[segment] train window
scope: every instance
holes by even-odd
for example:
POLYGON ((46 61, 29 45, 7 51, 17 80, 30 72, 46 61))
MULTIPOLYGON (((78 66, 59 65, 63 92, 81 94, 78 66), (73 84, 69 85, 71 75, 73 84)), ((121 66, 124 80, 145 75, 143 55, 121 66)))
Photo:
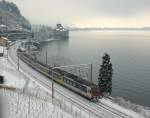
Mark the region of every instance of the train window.
POLYGON ((67 79, 68 78, 64 77, 64 81, 66 84, 67 79))
POLYGON ((89 91, 88 89, 88 93, 91 93, 90 89, 89 91))
POLYGON ((73 87, 73 82, 71 81, 70 82, 70 83, 73 87))
POLYGON ((57 79, 61 76, 57 73, 53 72, 53 77, 57 79))
POLYGON ((49 74, 52 75, 52 71, 50 70, 49 69, 49 74))
POLYGON ((78 84, 76 83, 75 82, 75 87, 78 88, 78 84))
POLYGON ((65 83, 67 83, 67 79, 65 79, 65 83))
POLYGON ((72 85, 72 81, 70 79, 70 85, 72 85))
POLYGON ((97 91, 98 93, 98 89, 95 87, 93 87, 92 90, 92 92, 96 93, 97 91))
POLYGON ((69 83, 71 86, 71 81, 69 79, 69 83))
POLYGON ((71 81, 69 79, 69 83, 71 86, 71 81))
POLYGON ((84 86, 82 86, 80 87, 82 91, 87 92, 87 88, 84 86))
POLYGON ((76 88, 80 88, 80 86, 77 82, 76 84, 76 88))
POLYGON ((75 87, 76 85, 73 81, 72 85, 75 87))
POLYGON ((74 88, 76 85, 74 81, 73 84, 74 88))
POLYGON ((58 78, 60 80, 62 76, 60 74, 58 78))

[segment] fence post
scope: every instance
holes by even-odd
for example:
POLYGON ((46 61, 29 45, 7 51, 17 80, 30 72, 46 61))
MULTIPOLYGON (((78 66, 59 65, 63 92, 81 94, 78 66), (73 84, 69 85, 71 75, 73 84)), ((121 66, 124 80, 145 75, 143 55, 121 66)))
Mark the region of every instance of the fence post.
POLYGON ((71 101, 71 115, 72 113, 72 105, 73 103, 71 101))
POLYGON ((89 118, 90 118, 90 111, 89 113, 89 118))
POLYGON ((82 116, 81 111, 81 106, 80 109, 80 118, 81 118, 81 114, 82 116))
POLYGON ((91 63, 91 77, 90 78, 92 83, 92 75, 93 67, 91 63))
POLYGON ((19 52, 18 54, 18 71, 19 69, 20 64, 19 61, 19 52))

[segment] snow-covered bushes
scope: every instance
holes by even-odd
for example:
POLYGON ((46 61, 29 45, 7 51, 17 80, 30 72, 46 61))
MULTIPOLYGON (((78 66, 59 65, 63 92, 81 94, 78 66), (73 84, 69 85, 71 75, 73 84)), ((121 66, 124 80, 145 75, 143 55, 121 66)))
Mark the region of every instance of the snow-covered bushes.
POLYGON ((128 109, 130 109, 136 112, 140 113, 140 114, 145 116, 148 117, 150 116, 150 110, 146 110, 143 106, 132 103, 128 100, 123 99, 125 98, 119 97, 114 97, 112 100, 116 103, 128 109))
POLYGON ((7 118, 72 118, 72 116, 66 113, 61 110, 56 106, 49 102, 47 102, 41 99, 37 99, 36 97, 27 95, 28 94, 23 94, 20 92, 15 92, 10 90, 4 89, 0 89, 0 91, 3 95, 3 99, 7 98, 6 104, 5 105, 7 106, 5 110, 7 110, 6 114, 7 118))

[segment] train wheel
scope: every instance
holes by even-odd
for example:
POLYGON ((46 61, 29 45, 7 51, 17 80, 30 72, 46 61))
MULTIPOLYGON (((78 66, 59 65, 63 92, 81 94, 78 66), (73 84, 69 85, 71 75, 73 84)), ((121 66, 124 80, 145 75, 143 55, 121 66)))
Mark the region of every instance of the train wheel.
POLYGON ((90 100, 93 102, 98 102, 98 97, 95 97, 90 100))

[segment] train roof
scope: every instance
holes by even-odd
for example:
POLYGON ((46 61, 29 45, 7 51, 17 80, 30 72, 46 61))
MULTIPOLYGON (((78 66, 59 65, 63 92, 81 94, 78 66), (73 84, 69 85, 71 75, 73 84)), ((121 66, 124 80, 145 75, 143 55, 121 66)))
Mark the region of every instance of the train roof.
POLYGON ((73 74, 67 72, 60 69, 54 69, 55 71, 56 73, 56 71, 60 73, 69 78, 70 78, 76 82, 81 83, 79 84, 85 85, 91 87, 93 87, 97 85, 84 79, 73 74))
MULTIPOLYGON (((94 87, 97 85, 84 79, 75 75, 63 70, 56 68, 52 70, 56 71, 54 72, 58 72, 58 73, 63 75, 71 79, 76 82, 81 83, 79 84, 85 85, 90 87, 94 87)), ((51 69, 54 67, 51 67, 37 60, 35 60, 29 55, 25 53, 23 53, 24 55, 37 62, 43 66, 47 67, 47 68, 51 69)))

